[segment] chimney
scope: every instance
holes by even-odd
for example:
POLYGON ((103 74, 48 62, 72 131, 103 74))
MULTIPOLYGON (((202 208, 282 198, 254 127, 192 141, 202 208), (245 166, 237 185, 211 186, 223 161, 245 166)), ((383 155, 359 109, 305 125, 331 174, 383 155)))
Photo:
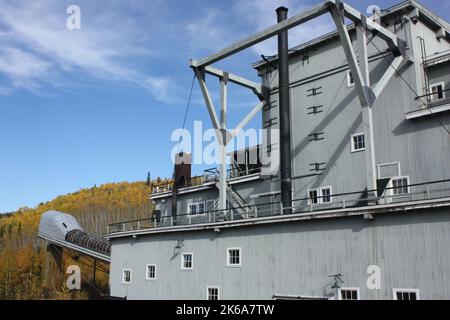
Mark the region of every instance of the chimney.
POLYGON ((176 225, 177 219, 177 196, 178 188, 182 188, 186 186, 187 181, 191 178, 191 171, 192 155, 187 153, 182 152, 175 155, 174 180, 172 194, 172 212, 173 224, 176 225))
MULTIPOLYGON (((283 209, 283 213, 287 214, 292 212, 292 193, 291 160, 291 147, 290 112, 289 78, 288 53, 288 31, 286 30, 278 33, 278 48, 279 92, 279 105, 280 127, 280 166, 281 188, 281 200, 284 208, 289 208, 287 209, 283 209)), ((278 24, 279 23, 287 19, 288 8, 283 7, 276 8, 278 24)))

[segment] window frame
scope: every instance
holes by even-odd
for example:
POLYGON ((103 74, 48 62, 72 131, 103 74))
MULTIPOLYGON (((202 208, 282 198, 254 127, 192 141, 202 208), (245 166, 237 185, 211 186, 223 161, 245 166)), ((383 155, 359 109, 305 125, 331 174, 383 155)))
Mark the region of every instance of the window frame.
MULTIPOLYGON (((343 299, 342 298, 342 291, 356 291, 357 293, 357 299, 353 301, 361 300, 360 289, 359 287, 341 287, 343 288, 339 288, 338 293, 338 300, 346 301, 343 299)), ((349 301, 351 301, 350 299, 349 301)))
POLYGON ((206 213, 206 202, 204 201, 198 201, 200 202, 196 202, 190 203, 188 205, 188 215, 192 217, 200 216, 204 216, 206 213), (196 213, 194 214, 192 214, 191 206, 195 206, 196 210, 196 213), (200 213, 199 207, 202 203, 204 208, 203 212, 200 213))
POLYGON ((229 247, 231 248, 227 248, 226 255, 226 267, 233 268, 240 268, 242 265, 242 248, 240 247, 229 247), (232 264, 230 261, 231 256, 230 255, 230 251, 233 250, 237 250, 239 253, 239 264, 232 264))
POLYGON ((219 299, 220 301, 220 286, 207 286, 206 289, 206 300, 209 301, 216 301, 216 300, 209 299, 209 290, 212 289, 217 289, 217 302, 219 299))
POLYGON ((390 195, 394 197, 398 197, 411 195, 410 184, 410 180, 409 176, 396 176, 390 178, 389 186, 390 188, 394 188, 394 180, 397 180, 406 179, 407 183, 406 189, 407 187, 407 193, 395 194, 396 191, 400 190, 400 188, 394 189, 390 189, 390 195))
POLYGON ((416 300, 420 300, 420 289, 412 289, 398 288, 394 288, 392 289, 393 295, 393 300, 401 301, 397 299, 397 293, 415 293, 416 295, 416 300))
POLYGON ((194 254, 191 252, 183 252, 181 255, 181 270, 186 271, 192 271, 193 269, 194 254), (185 261, 184 258, 187 255, 191 255, 191 267, 185 267, 184 264, 185 261))
POLYGON ((365 151, 366 149, 365 133, 364 132, 361 132, 351 135, 351 153, 360 152, 365 151), (359 136, 363 136, 364 148, 356 149, 355 147, 355 143, 354 138, 359 136))
POLYGON ((319 199, 320 193, 320 188, 314 188, 310 189, 307 189, 307 196, 308 202, 307 200, 308 205, 316 205, 320 204, 320 197, 319 199), (315 191, 316 193, 317 202, 315 203, 312 202, 312 197, 311 199, 310 193, 312 192, 315 191))
POLYGON ((431 84, 430 83, 430 87, 431 101, 433 102, 440 101, 446 99, 445 85, 445 81, 440 82, 431 84), (434 99, 434 95, 439 93, 433 93, 433 88, 438 86, 442 86, 442 98, 434 99))
POLYGON ((324 186, 326 187, 321 187, 309 189, 307 189, 307 193, 308 205, 313 205, 328 204, 333 203, 333 198, 332 193, 333 195, 332 186, 324 186), (323 199, 323 192, 321 192, 325 189, 329 189, 330 191, 330 196, 329 194, 330 201, 328 202, 324 202, 323 199), (310 192, 312 192, 315 191, 317 195, 317 201, 316 203, 312 203, 310 195, 310 192))
POLYGON ((122 284, 128 285, 132 284, 132 269, 130 268, 123 268, 122 271, 122 284), (125 279, 125 272, 128 271, 129 271, 130 275, 129 273, 129 282, 126 282, 125 279))
POLYGON ((145 276, 146 280, 151 281, 155 281, 157 277, 157 265, 155 264, 147 264, 145 270, 145 276), (149 267, 153 267, 152 266, 154 267, 154 276, 153 278, 149 277, 149 267))
POLYGON ((333 200, 332 193, 333 195, 332 186, 326 186, 324 187, 320 187, 320 194, 319 203, 324 204, 328 204, 333 203, 333 200), (322 201, 324 200, 324 196, 322 191, 325 189, 329 189, 330 191, 329 197, 330 201, 326 202, 322 201))
POLYGON ((351 70, 347 70, 346 72, 346 76, 347 88, 354 88, 356 86, 354 78, 351 72, 351 70), (353 82, 350 81, 353 79, 353 82))

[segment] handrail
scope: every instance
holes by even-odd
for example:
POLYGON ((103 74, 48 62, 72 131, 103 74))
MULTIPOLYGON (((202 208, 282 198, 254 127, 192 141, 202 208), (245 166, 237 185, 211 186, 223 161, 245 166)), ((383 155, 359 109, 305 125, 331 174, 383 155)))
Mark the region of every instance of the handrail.
MULTIPOLYGON (((386 205, 388 199, 396 199, 411 198, 416 195, 426 195, 426 199, 436 199, 443 198, 442 195, 435 198, 431 198, 431 194, 436 193, 448 192, 450 196, 450 186, 446 188, 442 188, 438 190, 430 190, 430 186, 445 183, 450 183, 450 179, 439 180, 421 183, 415 183, 402 186, 384 188, 385 191, 399 189, 408 188, 409 193, 394 195, 387 192, 381 195, 366 197, 354 197, 349 199, 348 197, 354 195, 361 195, 368 194, 377 190, 365 190, 354 192, 350 192, 313 197, 318 199, 329 198, 334 200, 329 203, 312 203, 311 197, 293 199, 292 213, 305 213, 313 211, 317 211, 333 209, 343 209, 353 207, 360 207, 359 203, 374 201, 378 204, 384 200, 386 205), (419 192, 410 189, 426 185, 426 188, 419 192), (334 199, 342 197, 340 201, 334 199), (308 210, 301 210, 306 208, 308 210)), ((204 218, 203 223, 211 222, 211 218, 215 219, 228 219, 229 214, 232 221, 235 217, 234 208, 228 208, 230 209, 207 211, 195 215, 189 214, 178 214, 175 221, 172 217, 157 217, 153 216, 146 219, 142 219, 125 221, 108 225, 108 234, 112 230, 119 230, 114 232, 127 231, 127 225, 138 224, 137 229, 141 229, 142 222, 150 222, 153 228, 160 221, 161 225, 169 219, 171 225, 178 223, 187 217, 188 223, 181 223, 181 225, 192 224, 192 219, 197 219, 204 218)), ((256 216, 263 212, 269 212, 271 216, 283 215, 283 206, 281 202, 275 201, 252 205, 248 204, 242 208, 248 208, 254 211, 256 216), (263 209, 271 205, 269 209, 263 209)), ((133 231, 135 226, 131 226, 133 231)))
MULTIPOLYGON (((416 95, 415 100, 418 100, 425 97, 429 97, 437 94, 440 92, 433 92, 435 93, 424 94, 426 95, 417 96, 416 95)), ((450 89, 443 89, 445 90, 441 90, 441 92, 446 92, 450 91, 450 89)), ((442 99, 442 100, 446 100, 444 99, 446 98, 442 99)))

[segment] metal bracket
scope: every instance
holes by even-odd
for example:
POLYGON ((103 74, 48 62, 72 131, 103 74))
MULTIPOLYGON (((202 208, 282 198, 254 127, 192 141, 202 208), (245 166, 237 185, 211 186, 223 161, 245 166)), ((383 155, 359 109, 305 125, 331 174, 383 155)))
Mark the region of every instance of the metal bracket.
POLYGON ((321 113, 324 111, 320 109, 324 108, 323 107, 323 105, 317 105, 319 106, 315 106, 307 108, 307 110, 312 110, 312 111, 308 113, 308 115, 321 113))
POLYGON ((314 167, 308 171, 312 172, 316 171, 315 172, 325 171, 326 169, 327 168, 322 168, 323 165, 326 165, 326 163, 313 163, 308 166, 310 166, 314 167))
POLYGON ((324 92, 318 91, 323 88, 321 87, 316 87, 318 88, 314 88, 307 90, 307 94, 308 92, 312 92, 306 96, 308 97, 315 96, 322 94, 324 92))
POLYGON ((321 133, 313 133, 309 135, 310 139, 309 140, 310 142, 315 141, 319 141, 324 140, 324 138, 320 136, 323 136, 324 134, 324 132, 319 132, 321 133))

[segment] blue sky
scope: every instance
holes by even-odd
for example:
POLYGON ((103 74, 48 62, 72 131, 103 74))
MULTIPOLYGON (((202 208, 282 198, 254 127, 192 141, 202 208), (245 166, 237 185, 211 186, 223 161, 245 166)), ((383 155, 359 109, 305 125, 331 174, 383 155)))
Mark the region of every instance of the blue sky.
MULTIPOLYGON (((170 153, 174 145, 170 138, 172 131, 181 127, 193 74, 188 65, 189 58, 200 58, 274 23, 276 19, 274 11, 278 5, 286 5, 293 14, 320 2, 320 0, 296 0, 220 1, 142 0, 122 1, 118 0, 78 1, 73 0, 15 1, 0 0, 0 212, 8 212, 24 206, 33 206, 62 194, 108 182, 145 180, 148 170, 152 176, 170 176, 172 172, 170 153), (81 8, 81 30, 66 29, 67 7, 73 3, 81 8)), ((274 54, 276 43, 272 39, 222 62, 219 66, 248 78, 259 81, 250 66, 262 54, 274 54)), ((232 87, 230 94, 230 127, 256 104, 253 94, 232 87)), ((292 31, 290 35, 290 45, 295 45, 332 30, 331 19, 322 18, 292 31)), ((210 123, 196 84, 187 129, 191 128, 194 120, 203 120, 206 126, 210 123)), ((424 0, 420 2, 450 21, 448 1, 424 0)), ((352 0, 347 2, 364 12, 371 3, 385 8, 399 1, 360 1, 352 0)), ((253 121, 251 125, 258 126, 258 121, 253 121)))

